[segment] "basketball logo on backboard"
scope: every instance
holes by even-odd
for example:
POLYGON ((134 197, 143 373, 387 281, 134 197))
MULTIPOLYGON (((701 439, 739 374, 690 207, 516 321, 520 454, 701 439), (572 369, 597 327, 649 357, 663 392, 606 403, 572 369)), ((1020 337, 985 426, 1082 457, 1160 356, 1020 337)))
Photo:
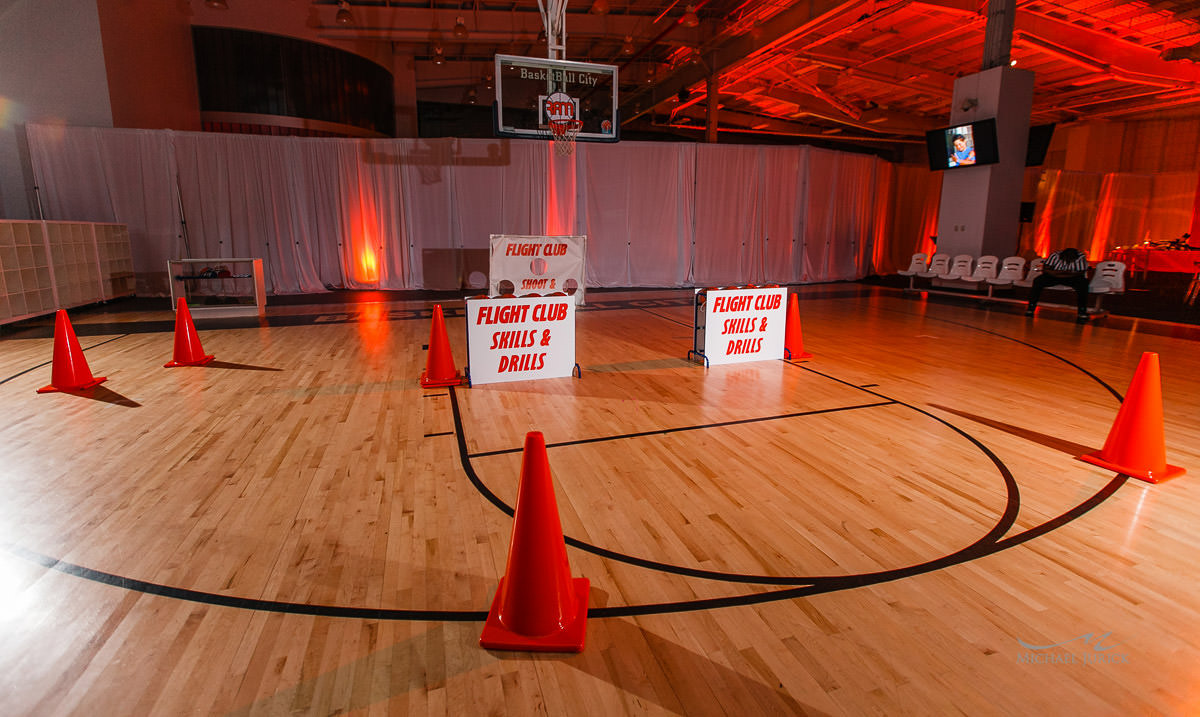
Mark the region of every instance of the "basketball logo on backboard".
POLYGON ((617 106, 618 68, 612 65, 543 58, 534 58, 497 54, 495 60, 495 82, 494 125, 498 136, 527 139, 553 139, 562 142, 558 149, 565 150, 577 138, 581 141, 612 143, 619 141, 621 129, 617 106))
POLYGON ((547 124, 578 119, 578 100, 562 92, 554 92, 543 100, 543 110, 547 124))

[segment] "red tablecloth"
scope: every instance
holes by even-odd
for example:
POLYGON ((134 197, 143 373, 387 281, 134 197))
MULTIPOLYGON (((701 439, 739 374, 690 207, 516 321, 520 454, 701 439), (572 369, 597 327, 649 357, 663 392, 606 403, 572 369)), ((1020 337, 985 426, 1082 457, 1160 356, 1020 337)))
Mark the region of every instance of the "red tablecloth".
POLYGON ((1133 249, 1114 249, 1109 252, 1106 259, 1125 263, 1128 271, 1178 272, 1191 274, 1200 270, 1200 251, 1186 250, 1164 250, 1145 248, 1135 248, 1133 249))

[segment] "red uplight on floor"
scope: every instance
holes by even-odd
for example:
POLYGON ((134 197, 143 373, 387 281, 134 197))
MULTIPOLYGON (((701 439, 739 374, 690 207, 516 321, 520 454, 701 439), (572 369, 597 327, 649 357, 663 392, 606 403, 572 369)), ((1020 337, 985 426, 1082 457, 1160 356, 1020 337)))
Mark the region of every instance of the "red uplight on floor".
POLYGON ((378 283, 379 279, 379 269, 377 256, 373 248, 369 245, 364 245, 359 251, 359 255, 356 264, 358 276, 356 278, 359 282, 366 283, 378 283))

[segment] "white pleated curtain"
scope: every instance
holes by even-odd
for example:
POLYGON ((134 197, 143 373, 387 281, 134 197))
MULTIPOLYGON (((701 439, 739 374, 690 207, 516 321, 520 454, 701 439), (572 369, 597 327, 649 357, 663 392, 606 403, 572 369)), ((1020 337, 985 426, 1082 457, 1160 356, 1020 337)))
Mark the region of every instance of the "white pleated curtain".
POLYGON ((416 139, 370 140, 287 138, 187 132, 80 128, 30 124, 27 128, 32 164, 48 219, 121 222, 129 225, 140 295, 166 295, 166 259, 264 257, 270 293, 306 293, 341 287, 356 289, 465 289, 469 262, 487 250, 490 234, 587 234, 589 287, 665 287, 814 282, 860 278, 871 272, 871 244, 885 228, 888 182, 877 158, 809 148, 660 143, 578 144, 574 157, 557 157, 547 142, 488 139, 416 139))

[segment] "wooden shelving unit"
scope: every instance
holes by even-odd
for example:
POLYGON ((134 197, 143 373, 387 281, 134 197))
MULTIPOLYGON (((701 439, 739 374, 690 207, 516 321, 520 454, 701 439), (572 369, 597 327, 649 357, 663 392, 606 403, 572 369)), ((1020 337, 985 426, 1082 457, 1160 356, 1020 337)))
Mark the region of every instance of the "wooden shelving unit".
POLYGON ((124 225, 75 222, 56 222, 8 220, 0 222, 0 324, 51 313, 60 308, 68 308, 107 300, 134 293, 134 278, 128 232, 124 225))

